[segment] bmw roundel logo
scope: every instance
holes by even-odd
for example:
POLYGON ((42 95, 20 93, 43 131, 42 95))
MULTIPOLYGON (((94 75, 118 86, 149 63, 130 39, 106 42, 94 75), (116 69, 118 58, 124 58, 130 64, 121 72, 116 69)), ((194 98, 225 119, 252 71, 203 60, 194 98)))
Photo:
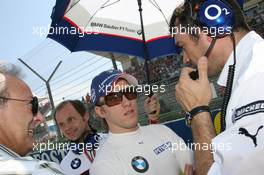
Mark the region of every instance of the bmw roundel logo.
POLYGON ((131 164, 134 170, 140 173, 144 173, 145 172, 149 169, 149 165, 147 161, 144 157, 140 156, 137 156, 133 158, 131 162, 131 164))
POLYGON ((72 169, 76 169, 80 167, 81 163, 81 160, 78 158, 76 158, 72 160, 71 165, 72 169))

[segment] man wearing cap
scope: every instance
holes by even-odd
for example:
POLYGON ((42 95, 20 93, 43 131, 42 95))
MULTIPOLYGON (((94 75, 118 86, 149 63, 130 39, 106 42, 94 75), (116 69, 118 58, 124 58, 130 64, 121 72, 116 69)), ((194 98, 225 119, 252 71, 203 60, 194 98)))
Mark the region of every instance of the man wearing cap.
POLYGON ((28 86, 18 77, 19 73, 18 69, 14 66, 5 64, 0 66, 0 174, 28 174, 49 175, 62 174, 60 170, 59 171, 59 166, 54 163, 43 161, 36 160, 31 157, 23 157, 33 149, 33 133, 35 128, 39 123, 42 117, 38 110, 38 101, 37 97, 33 97, 32 93, 28 86))
POLYGON ((191 174, 192 172, 193 157, 192 152, 185 144, 183 140, 167 127, 163 125, 150 125, 142 127, 138 125, 137 100, 136 102, 137 96, 135 86, 139 86, 135 77, 116 70, 109 70, 101 73, 92 80, 91 91, 91 101, 95 106, 95 110, 98 116, 106 120, 109 130, 109 135, 108 137, 102 146, 90 170, 91 175, 121 175, 142 174, 161 175, 159 174, 175 175, 185 171, 186 174, 191 174), (178 148, 182 144, 181 149, 178 148))
MULTIPOLYGON (((87 111, 87 110, 82 102, 78 100, 67 100, 62 102, 56 107, 54 115, 59 127, 63 134, 70 142, 70 150, 61 162, 60 167, 68 174, 72 175, 83 174, 81 175, 89 174, 89 169, 97 153, 99 147, 107 136, 107 134, 97 133, 95 129, 88 123, 91 111, 87 111)), ((158 119, 160 110, 160 106, 155 95, 152 97, 148 97, 145 101, 145 109, 148 114, 149 122, 153 124, 158 122, 158 119)))

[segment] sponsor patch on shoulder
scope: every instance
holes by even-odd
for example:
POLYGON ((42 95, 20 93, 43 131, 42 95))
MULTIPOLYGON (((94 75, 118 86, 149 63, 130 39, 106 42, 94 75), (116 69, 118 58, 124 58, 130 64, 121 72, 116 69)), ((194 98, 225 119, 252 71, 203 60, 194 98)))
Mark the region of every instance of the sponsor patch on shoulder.
POLYGON ((257 101, 250 103, 235 110, 234 117, 234 121, 237 121, 241 119, 246 116, 252 115, 258 113, 264 113, 264 100, 259 100, 261 101, 257 101))
POLYGON ((170 149, 172 147, 172 143, 169 141, 159 146, 153 150, 155 153, 157 155, 168 149, 170 149))

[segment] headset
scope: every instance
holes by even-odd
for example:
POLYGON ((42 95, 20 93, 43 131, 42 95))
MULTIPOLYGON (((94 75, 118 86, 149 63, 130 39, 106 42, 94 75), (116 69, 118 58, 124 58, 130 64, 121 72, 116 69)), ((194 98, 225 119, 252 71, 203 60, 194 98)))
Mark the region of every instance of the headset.
MULTIPOLYGON (((222 0, 208 0, 197 5, 193 8, 190 1, 185 2, 189 5, 190 12, 189 14, 194 23, 200 27, 210 29, 215 29, 214 35, 211 33, 207 33, 213 38, 211 43, 204 56, 207 57, 209 56, 215 44, 217 39, 228 36, 232 39, 233 45, 233 61, 234 59, 233 65, 229 66, 227 82, 225 90, 225 93, 222 106, 221 115, 221 132, 225 130, 226 126, 225 119, 227 106, 231 96, 233 81, 234 76, 235 72, 236 58, 236 45, 235 38, 233 32, 233 28, 235 24, 235 14, 230 5, 226 1, 222 0)), ((194 80, 199 78, 198 74, 198 70, 197 70, 190 73, 190 77, 194 80)), ((212 30, 207 30, 210 31, 212 30)))

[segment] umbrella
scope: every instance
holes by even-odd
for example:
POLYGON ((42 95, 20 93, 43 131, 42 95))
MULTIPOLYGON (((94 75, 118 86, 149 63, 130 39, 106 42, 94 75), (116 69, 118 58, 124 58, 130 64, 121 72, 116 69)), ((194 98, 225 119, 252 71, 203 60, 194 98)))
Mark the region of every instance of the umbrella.
POLYGON ((245 0, 237 0, 237 1, 243 11, 244 1, 245 0))
MULTIPOLYGON (((52 17, 52 23, 48 37, 53 39, 63 45, 71 51, 101 51, 119 53, 145 58, 146 62, 153 58, 177 53, 173 38, 169 35, 168 22, 174 9, 184 3, 184 0, 57 0, 56 4, 53 10, 52 17)), ((149 78, 147 75, 147 80, 149 83, 149 78)))

